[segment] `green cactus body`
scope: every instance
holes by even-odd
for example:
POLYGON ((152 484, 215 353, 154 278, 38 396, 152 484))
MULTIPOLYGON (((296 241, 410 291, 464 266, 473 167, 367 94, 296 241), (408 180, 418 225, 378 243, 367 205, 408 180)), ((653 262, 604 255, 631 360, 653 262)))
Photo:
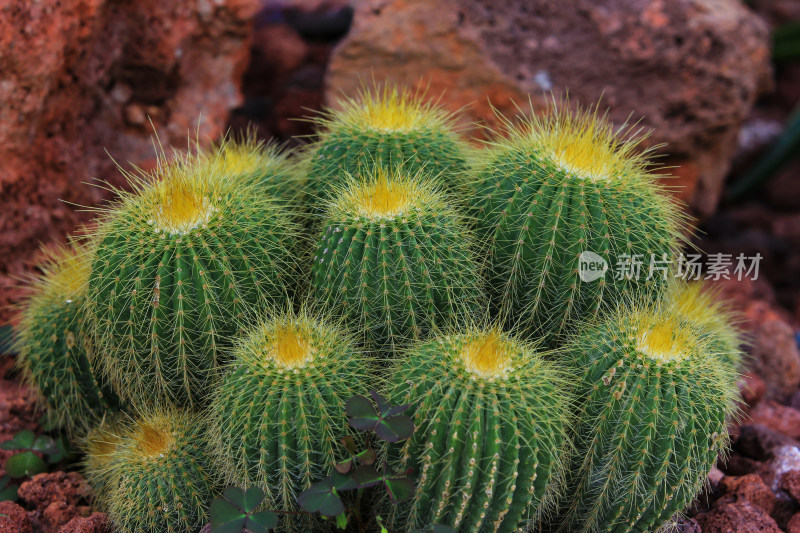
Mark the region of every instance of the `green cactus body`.
POLYGON ((225 362, 232 338, 247 322, 248 316, 276 305, 284 306, 295 277, 295 246, 300 234, 284 209, 254 181, 209 171, 202 157, 186 156, 171 162, 161 162, 155 180, 139 180, 135 193, 123 193, 120 203, 109 210, 99 228, 99 242, 89 284, 88 301, 100 352, 99 363, 120 396, 137 406, 170 403, 175 405, 202 404, 218 377, 218 367, 225 362))
POLYGON ((340 109, 331 112, 318 122, 321 130, 319 141, 311 147, 308 192, 310 196, 318 202, 328 198, 331 190, 339 186, 346 175, 371 174, 375 165, 389 170, 400 166, 412 174, 423 168, 428 175, 440 178, 443 184, 455 192, 462 185, 468 166, 468 147, 455 132, 451 114, 434 105, 424 102, 420 96, 386 87, 382 90, 366 91, 357 99, 348 99, 339 103, 340 109))
POLYGON ((423 335, 431 329, 475 311, 480 295, 478 269, 473 255, 471 238, 462 220, 446 202, 436 187, 416 176, 377 171, 369 180, 350 181, 332 202, 325 222, 323 235, 318 240, 312 268, 312 294, 318 303, 344 318, 351 329, 362 332, 372 349, 389 349, 423 335))
POLYGON ((206 510, 215 493, 215 488, 210 468, 205 431, 206 426, 200 416, 179 411, 152 412, 142 417, 119 435, 110 450, 103 448, 103 454, 112 453, 112 458, 101 457, 97 460, 109 470, 105 474, 102 506, 106 508, 116 531, 120 533, 195 533, 207 522, 206 510))
POLYGON ((436 338, 417 345, 406 352, 389 385, 389 399, 396 404, 410 404, 416 427, 415 433, 398 454, 395 464, 399 469, 413 467, 417 488, 415 498, 399 513, 399 530, 406 531, 438 524, 452 527, 461 532, 516 532, 547 509, 559 486, 569 413, 569 391, 561 373, 529 346, 492 330, 476 331, 436 338))
POLYGON ((25 376, 48 407, 47 416, 58 426, 63 427, 70 432, 90 426, 108 410, 119 408, 119 400, 93 366, 91 360, 92 342, 87 333, 83 309, 92 258, 90 249, 82 245, 74 244, 68 247, 49 250, 43 268, 43 275, 30 283, 31 293, 22 310, 16 345, 20 355, 18 362, 25 376))
MULTIPOLYGON (((657 183, 654 175, 647 172, 644 156, 633 153, 638 141, 628 141, 607 122, 590 113, 561 110, 546 118, 535 118, 519 127, 508 123, 508 139, 496 141, 478 171, 471 203, 480 238, 490 245, 491 287, 494 302, 510 323, 554 341, 575 322, 592 318, 605 308, 612 308, 622 295, 636 292, 656 294, 664 284, 665 273, 655 269, 649 281, 651 259, 671 261, 680 236, 682 217, 671 199, 657 183), (581 281, 580 257, 583 252, 593 252, 606 261, 609 270, 598 279, 581 281), (642 264, 639 277, 634 268, 621 272, 616 266, 629 260, 631 265, 642 264)), ((657 267, 668 267, 667 263, 652 263, 657 267)))
POLYGON ((625 304, 602 322, 582 329, 563 349, 563 354, 583 375, 579 383, 579 404, 574 431, 576 450, 560 518, 560 532, 644 533, 658 531, 677 512, 682 510, 700 490, 710 470, 728 444, 727 419, 734 414, 737 390, 730 366, 721 365, 706 336, 687 324, 675 307, 625 304))
MULTIPOLYGON (((344 403, 352 396, 369 392, 368 361, 355 351, 349 339, 336 328, 303 315, 296 317, 288 315, 267 320, 251 331, 236 348, 235 358, 212 403, 212 432, 217 461, 228 483, 242 487, 260 486, 267 495, 267 509, 296 510, 295 500, 298 494, 329 474, 336 460, 338 440, 349 432, 344 403)), ((287 515, 283 525, 303 520, 287 515)))
POLYGON ((733 377, 738 380, 738 373, 741 369, 744 357, 744 353, 741 347, 742 339, 736 324, 737 318, 735 314, 720 298, 717 291, 709 283, 695 282, 673 282, 664 295, 665 304, 673 307, 676 311, 686 322, 688 326, 697 328, 699 333, 707 338, 712 352, 716 354, 722 363, 728 365, 734 371, 733 377))

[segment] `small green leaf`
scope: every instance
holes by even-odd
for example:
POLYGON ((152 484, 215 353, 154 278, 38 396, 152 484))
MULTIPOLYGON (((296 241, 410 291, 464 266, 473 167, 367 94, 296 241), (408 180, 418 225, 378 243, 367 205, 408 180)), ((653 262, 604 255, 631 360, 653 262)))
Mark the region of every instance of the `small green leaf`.
POLYGON ((68 441, 64 435, 59 435, 55 440, 55 450, 45 456, 49 464, 56 464, 68 458, 72 452, 68 441))
POLYGON ((211 520, 211 529, 212 533, 240 533, 245 523, 247 515, 226 500, 217 498, 212 502, 209 509, 209 513, 211 520))
POLYGON ((246 521, 245 527, 254 533, 267 533, 268 530, 276 528, 279 520, 278 515, 270 511, 264 511, 249 516, 246 521))
POLYGON ((242 508, 245 512, 250 513, 257 509, 264 499, 265 495, 263 490, 258 487, 250 487, 244 494, 242 508))
POLYGON ((0 444, 0 448, 7 450, 31 450, 35 437, 34 432, 29 430, 23 430, 15 434, 13 438, 0 444))
POLYGON ((400 477, 396 477, 392 476, 385 479, 384 482, 387 492, 393 501, 394 503, 401 502, 408 500, 414 495, 415 486, 413 481, 404 476, 400 477))
POLYGON ((223 490, 223 495, 228 501, 234 505, 239 507, 243 512, 245 509, 245 492, 241 488, 235 487, 228 487, 223 490))
POLYGON ((340 514, 336 516, 336 521, 337 527, 338 529, 343 530, 347 528, 347 522, 348 524, 347 518, 345 513, 340 514))
POLYGON ((55 441, 52 437, 45 435, 39 435, 34 441, 31 448, 32 450, 40 452, 47 455, 52 454, 58 453, 58 448, 55 441))
POLYGON ((372 448, 368 448, 355 456, 359 463, 366 465, 370 465, 374 464, 377 458, 377 454, 372 448))
POLYGON ((4 466, 7 473, 12 477, 16 478, 29 477, 47 471, 47 465, 41 458, 31 451, 25 451, 11 456, 6 461, 4 466))
POLYGON ((300 493, 297 499, 298 503, 305 511, 331 517, 339 515, 344 512, 344 506, 341 499, 336 493, 332 476, 313 485, 308 489, 300 493))
POLYGON ((18 487, 16 484, 12 484, 1 490, 0 491, 0 501, 17 501, 19 497, 18 494, 18 487))
POLYGON ((382 420, 374 429, 375 434, 381 439, 390 443, 394 443, 406 440, 412 436, 415 428, 412 420, 408 416, 402 415, 395 415, 382 420))
POLYGON ((350 398, 346 404, 346 412, 349 424, 356 429, 364 431, 368 431, 373 429, 380 419, 372 402, 367 398, 361 395, 357 395, 350 398))

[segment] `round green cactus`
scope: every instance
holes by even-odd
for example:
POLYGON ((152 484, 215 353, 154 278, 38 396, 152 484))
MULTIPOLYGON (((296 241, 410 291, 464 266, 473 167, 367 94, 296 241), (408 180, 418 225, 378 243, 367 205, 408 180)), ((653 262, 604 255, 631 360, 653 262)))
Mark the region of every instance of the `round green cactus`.
MULTIPOLYGON (((315 482, 327 476, 335 463, 339 439, 349 432, 344 403, 352 396, 369 392, 368 362, 340 330, 325 323, 302 314, 275 317, 264 321, 245 336, 235 350, 235 358, 211 405, 213 439, 217 462, 229 483, 242 487, 260 487, 266 492, 268 509, 297 510, 295 497, 315 482)), ((297 522, 287 517, 286 522, 297 522)))
POLYGON ((469 147, 456 134, 452 114, 440 107, 424 100, 422 95, 403 91, 386 86, 382 89, 364 91, 358 98, 339 101, 339 109, 328 112, 318 123, 321 129, 320 138, 309 150, 310 163, 308 183, 308 194, 318 202, 328 198, 331 190, 335 189, 347 175, 371 174, 376 166, 388 169, 401 167, 412 174, 423 168, 428 175, 440 178, 443 184, 456 191, 464 182, 464 175, 468 168, 469 147))
POLYGON ((731 366, 720 363, 712 343, 702 331, 688 323, 678 308, 665 304, 640 305, 625 303, 602 322, 584 327, 563 349, 563 356, 580 372, 578 408, 574 430, 576 449, 560 514, 560 532, 642 533, 656 531, 695 497, 705 481, 708 473, 728 444, 727 420, 734 415, 738 391, 731 366))
POLYGON ((119 408, 119 400, 93 366, 91 361, 92 343, 86 328, 83 308, 92 260, 92 250, 86 245, 72 243, 72 245, 44 250, 47 258, 41 268, 44 274, 31 280, 29 284, 30 293, 22 309, 18 334, 15 341, 19 356, 18 362, 25 377, 45 403, 48 416, 54 424, 71 432, 89 427, 108 410, 119 408))
POLYGON ((118 533, 194 533, 207 522, 206 510, 214 494, 215 488, 210 468, 205 431, 206 425, 200 416, 180 411, 150 411, 132 423, 119 434, 108 438, 109 431, 102 437, 106 443, 88 447, 87 463, 99 464, 102 472, 101 505, 108 510, 109 517, 118 533))
POLYGON ((655 175, 647 172, 646 154, 636 153, 637 139, 627 140, 624 133, 594 113, 561 109, 544 118, 534 118, 517 125, 507 121, 508 138, 494 142, 479 167, 471 202, 480 238, 490 244, 491 287, 494 302, 508 320, 527 332, 538 333, 552 342, 569 330, 572 323, 592 318, 606 308, 612 308, 622 295, 636 293, 657 293, 664 284, 666 270, 681 237, 683 218, 671 197, 664 192, 655 175), (581 259, 589 263, 605 261, 609 270, 599 277, 581 269, 581 259))
POLYGON ((345 319, 351 329, 362 332, 371 347, 382 350, 391 349, 410 339, 419 338, 433 328, 474 312, 480 297, 478 267, 473 254, 472 239, 461 217, 449 205, 441 192, 419 174, 411 175, 396 171, 386 172, 378 168, 367 178, 359 180, 351 179, 332 201, 325 221, 323 234, 318 240, 312 268, 312 295, 318 303, 345 319))
POLYGON ((297 228, 287 213, 255 180, 219 172, 210 172, 205 157, 186 155, 170 162, 160 161, 155 177, 134 181, 135 192, 122 194, 119 203, 108 210, 98 229, 98 245, 89 283, 88 301, 98 344, 100 366, 120 396, 137 406, 168 402, 178 406, 202 403, 218 377, 218 367, 226 361, 232 337, 246 325, 248 316, 277 305, 285 305, 295 279, 297 228))
POLYGON ((699 282, 672 282, 663 297, 666 305, 672 306, 689 326, 698 328, 700 334, 706 337, 711 345, 711 349, 723 364, 729 365, 734 372, 734 377, 738 379, 736 372, 740 371, 744 360, 744 353, 741 346, 743 341, 736 325, 737 321, 736 315, 720 297, 717 290, 711 284, 699 282))
POLYGON ((438 524, 464 532, 515 532, 549 508, 562 476, 562 459, 566 444, 566 426, 569 415, 569 389, 562 373, 529 345, 494 330, 476 330, 440 337, 417 345, 406 352, 389 385, 389 398, 394 403, 410 404, 417 430, 399 453, 398 468, 413 467, 416 477, 416 496, 398 518, 402 532, 438 524))
POLYGON ((117 452, 123 441, 123 426, 117 422, 104 420, 101 424, 93 428, 80 439, 80 447, 84 452, 82 473, 91 486, 93 493, 92 501, 95 506, 107 510, 104 506, 108 503, 109 489, 114 486, 113 474, 116 470, 113 465, 115 460, 118 456, 117 452))

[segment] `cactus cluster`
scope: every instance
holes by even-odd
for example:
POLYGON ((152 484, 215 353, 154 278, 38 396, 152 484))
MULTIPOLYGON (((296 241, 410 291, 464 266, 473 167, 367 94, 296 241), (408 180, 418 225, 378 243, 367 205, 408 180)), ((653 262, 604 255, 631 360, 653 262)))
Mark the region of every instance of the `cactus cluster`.
MULTIPOLYGON (((659 531, 699 490, 707 472, 727 446, 726 422, 735 415, 736 379, 743 359, 733 314, 706 287, 668 282, 662 271, 584 279, 580 261, 590 251, 614 266, 621 257, 669 264, 687 232, 685 218, 651 171, 634 132, 616 128, 593 112, 562 108, 543 118, 505 120, 506 135, 474 150, 453 126, 453 115, 418 95, 385 87, 347 100, 321 120, 319 140, 291 155, 250 138, 159 158, 152 173, 127 174, 131 189, 103 210, 88 242, 52 254, 23 308, 17 340, 21 364, 52 415, 83 441, 84 472, 118 532, 195 533, 207 520, 208 504, 226 483, 265 492, 264 508, 280 515, 280 531, 318 531, 332 525, 307 514, 297 497, 322 509, 336 493, 342 469, 361 475, 355 502, 361 510, 339 514, 336 523, 385 524, 397 532, 442 527, 473 533, 536 531, 599 533, 659 531), (407 409, 414 421, 414 435, 375 454, 369 431, 407 409), (381 400, 373 418, 346 413, 349 398, 374 393, 381 400), (389 503, 362 491, 377 484, 398 488, 389 503), (355 452, 358 443, 373 453, 355 452)), ((256 519, 243 514, 228 523, 256 519)))

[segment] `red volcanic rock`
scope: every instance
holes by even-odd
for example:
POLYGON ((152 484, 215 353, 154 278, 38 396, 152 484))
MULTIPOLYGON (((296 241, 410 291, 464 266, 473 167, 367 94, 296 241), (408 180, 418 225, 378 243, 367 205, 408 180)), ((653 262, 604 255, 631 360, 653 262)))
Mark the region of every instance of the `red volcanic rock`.
POLYGON ((728 476, 723 478, 720 482, 720 488, 725 494, 718 502, 718 504, 733 503, 745 500, 763 509, 767 514, 771 514, 775 507, 776 501, 776 497, 759 476, 755 474, 750 474, 745 476, 739 477, 728 476))
POLYGON ((739 384, 742 400, 746 406, 746 408, 751 408, 756 406, 764 396, 766 392, 766 382, 756 374, 752 373, 745 373, 740 379, 739 384))
POLYGON ((695 520, 699 523, 703 533, 782 533, 777 524, 764 510, 746 500, 733 503, 723 503, 714 507, 711 511, 696 516, 695 520))
POLYGON ((762 424, 794 439, 800 438, 800 410, 795 409, 778 403, 773 401, 767 401, 760 404, 749 412, 753 423, 762 424))
POLYGON ((22 483, 18 491, 20 498, 29 504, 38 508, 44 508, 52 502, 62 502, 66 504, 76 506, 84 498, 90 494, 91 489, 87 481, 79 474, 75 472, 60 472, 36 474, 31 480, 22 483))
POLYGON ((75 517, 68 523, 61 528, 58 533, 111 533, 111 527, 106 514, 95 512, 89 517, 75 517))
POLYGON ((0 532, 19 533, 32 533, 32 527, 26 511, 18 505, 9 501, 0 501, 0 532))
POLYGON ((208 3, 189 0, 119 2, 110 0, 43 0, 35 2, 13 2, 4 8, 0 23, 0 156, 0 258, 0 325, 10 318, 7 304, 21 296, 14 277, 28 271, 39 242, 57 240, 91 218, 91 213, 79 213, 68 203, 92 206, 111 195, 105 189, 84 184, 97 177, 121 186, 123 181, 105 150, 120 162, 137 162, 153 157, 151 119, 164 145, 186 146, 187 132, 199 128, 203 142, 216 137, 223 131, 230 109, 240 104, 239 81, 248 57, 250 19, 260 5, 259 0, 217 0, 208 3))
POLYGON ((786 533, 800 533, 800 513, 796 513, 791 519, 788 523, 786 530, 786 533))
MULTIPOLYGON (((795 337, 794 329, 783 316, 765 302, 756 300, 750 303, 745 310, 745 322, 743 326, 750 340, 750 353, 754 372, 760 376, 767 384, 767 395, 780 396, 792 394, 800 384, 800 354, 795 337)), ((800 435, 800 430, 796 430, 796 434, 800 435)))
POLYGON ((783 474, 780 479, 779 487, 787 492, 796 502, 800 503, 800 470, 793 470, 783 474))

